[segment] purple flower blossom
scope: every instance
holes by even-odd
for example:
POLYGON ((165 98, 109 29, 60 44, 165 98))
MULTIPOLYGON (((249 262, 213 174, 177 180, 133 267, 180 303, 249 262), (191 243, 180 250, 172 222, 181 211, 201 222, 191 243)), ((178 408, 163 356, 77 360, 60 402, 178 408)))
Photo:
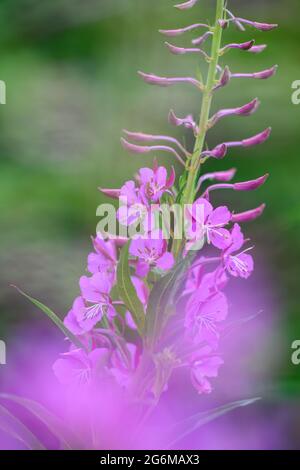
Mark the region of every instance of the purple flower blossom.
POLYGON ((153 238, 145 239, 139 238, 132 241, 130 247, 130 254, 138 259, 136 267, 136 274, 140 277, 146 277, 150 269, 155 268, 165 271, 171 269, 174 265, 175 260, 173 254, 167 251, 167 241, 163 237, 162 232, 153 233, 153 238))
POLYGON ((226 297, 223 293, 219 291, 212 275, 205 275, 199 289, 192 295, 187 303, 186 309, 185 326, 187 331, 187 335, 193 339, 193 341, 200 344, 204 342, 215 348, 217 345, 220 334, 220 323, 226 319, 228 312, 228 305, 226 297))
POLYGON ((94 274, 99 272, 105 275, 114 282, 115 281, 115 277, 117 262, 117 251, 115 243, 113 240, 104 241, 99 233, 96 238, 92 240, 96 253, 90 253, 88 256, 88 264, 87 268, 90 273, 94 274))
POLYGON ((248 278, 251 274, 254 268, 254 264, 252 256, 245 252, 249 250, 239 251, 244 246, 245 240, 244 236, 239 225, 235 223, 231 233, 231 242, 227 249, 224 250, 223 257, 224 265, 226 269, 232 276, 237 277, 248 278))
POLYGON ((191 239, 197 238, 206 236, 208 243, 212 243, 216 248, 223 249, 227 247, 230 240, 230 235, 228 230, 223 228, 225 226, 231 221, 231 214, 226 206, 221 206, 215 209, 213 207, 205 198, 199 198, 194 203, 191 208, 187 210, 187 216, 190 221, 190 227, 188 232, 191 239))
POLYGON ((207 346, 198 351, 199 352, 191 359, 191 379, 192 383, 200 395, 201 394, 208 394, 212 392, 212 385, 208 379, 218 377, 219 368, 224 364, 224 360, 222 359, 220 355, 213 353, 213 349, 207 346))
POLYGON ((92 277, 82 276, 80 279, 80 287, 83 300, 84 299, 86 307, 84 310, 79 309, 76 311, 78 324, 86 331, 90 330, 101 320, 104 315, 108 318, 112 318, 116 313, 109 295, 113 285, 110 279, 102 273, 95 273, 92 277))
POLYGON ((153 170, 149 168, 141 168, 139 171, 138 176, 140 184, 140 191, 145 201, 158 202, 161 198, 164 193, 170 189, 174 185, 175 179, 175 171, 173 167, 169 179, 168 177, 166 168, 162 166, 155 166, 153 170))
POLYGON ((64 385, 72 387, 85 386, 89 386, 99 375, 99 371, 102 370, 102 374, 105 374, 105 368, 108 358, 108 350, 104 348, 98 348, 88 353, 81 349, 73 350, 67 353, 61 354, 61 358, 56 361, 53 366, 54 373, 60 382, 64 385))

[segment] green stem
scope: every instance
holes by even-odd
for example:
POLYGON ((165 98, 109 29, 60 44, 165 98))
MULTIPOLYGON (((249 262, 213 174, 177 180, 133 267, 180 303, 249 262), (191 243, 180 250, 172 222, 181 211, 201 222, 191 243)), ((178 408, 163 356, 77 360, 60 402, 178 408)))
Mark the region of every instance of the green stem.
POLYGON ((224 6, 224 0, 217 0, 216 13, 216 17, 211 52, 211 56, 206 85, 203 94, 203 98, 199 126, 199 132, 196 138, 193 154, 189 163, 187 183, 183 195, 183 204, 189 204, 193 203, 195 195, 195 188, 197 181, 197 179, 201 164, 201 155, 204 146, 207 129, 213 94, 213 88, 215 85, 216 76, 222 37, 222 29, 218 21, 223 18, 224 6))

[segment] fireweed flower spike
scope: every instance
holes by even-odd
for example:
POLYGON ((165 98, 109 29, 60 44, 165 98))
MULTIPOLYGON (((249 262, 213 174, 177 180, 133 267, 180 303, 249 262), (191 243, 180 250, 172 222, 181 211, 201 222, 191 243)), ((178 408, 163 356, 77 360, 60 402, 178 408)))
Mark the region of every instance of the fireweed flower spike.
MULTIPOLYGON (((152 169, 144 166, 137 171, 134 179, 127 181, 118 189, 100 189, 107 197, 120 200, 117 221, 129 231, 114 235, 105 232, 105 239, 99 233, 92 240, 92 249, 87 260, 87 273, 80 278, 78 294, 64 321, 69 333, 69 350, 55 362, 54 371, 58 379, 68 387, 75 387, 74 383, 95 384, 101 400, 102 384, 112 384, 120 389, 133 411, 139 401, 146 415, 158 404, 160 397, 168 387, 169 379, 179 366, 189 369, 192 383, 199 394, 211 392, 220 367, 226 358, 222 357, 220 343, 230 313, 225 290, 228 283, 234 277, 248 278, 254 269, 254 262, 239 224, 253 220, 262 215, 265 205, 238 214, 224 204, 214 207, 209 198, 211 192, 218 189, 231 189, 235 191, 252 191, 263 185, 269 175, 243 182, 232 182, 236 169, 232 168, 205 173, 201 167, 208 158, 223 159, 230 147, 252 147, 265 142, 270 135, 270 128, 250 138, 225 142, 208 151, 207 132, 223 118, 233 116, 250 116, 257 110, 259 103, 257 98, 242 106, 235 102, 231 108, 221 109, 211 116, 211 107, 219 89, 226 86, 232 78, 250 78, 267 79, 276 73, 276 67, 253 73, 231 73, 228 65, 219 63, 225 53, 237 48, 246 51, 261 52, 266 46, 255 46, 253 41, 222 45, 222 38, 231 22, 243 30, 247 25, 266 32, 277 25, 246 20, 226 11, 226 0, 216 0, 215 18, 211 27, 203 23, 196 23, 180 29, 160 30, 162 34, 173 37, 205 28, 205 33, 192 41, 194 46, 211 42, 210 52, 204 52, 209 64, 201 64, 208 69, 204 84, 189 75, 182 77, 166 77, 138 72, 142 79, 149 84, 165 87, 177 84, 192 84, 195 92, 200 92, 202 100, 199 121, 190 114, 180 119, 171 109, 169 116, 170 123, 193 131, 193 149, 189 152, 177 139, 159 132, 155 134, 125 131, 126 138, 120 139, 124 148, 134 154, 147 155, 151 152, 168 152, 184 166, 183 173, 176 178, 174 169, 169 170, 155 161, 152 169), (177 237, 177 217, 165 220, 163 208, 174 209, 174 205, 181 209, 179 220, 184 228, 177 237), (143 234, 130 232, 130 228, 143 224, 142 216, 151 223, 143 234), (152 224, 153 205, 158 214, 152 224), (165 226, 171 228, 165 238, 165 226), (84 345, 84 349, 78 349, 78 343, 84 345), (206 245, 210 245, 207 256, 206 245)), ((203 55, 201 49, 177 47, 167 43, 168 48, 175 54, 193 53, 203 55)), ((175 6, 181 11, 198 6, 198 0, 188 0, 175 6)), ((94 447, 101 447, 101 443, 94 443, 94 447)))

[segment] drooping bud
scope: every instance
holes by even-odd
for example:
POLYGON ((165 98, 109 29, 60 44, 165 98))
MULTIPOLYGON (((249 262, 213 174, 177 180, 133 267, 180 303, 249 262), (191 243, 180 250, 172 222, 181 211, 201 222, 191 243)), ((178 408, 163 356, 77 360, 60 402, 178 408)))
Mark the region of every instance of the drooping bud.
POLYGON ((236 21, 253 27, 261 31, 269 31, 278 27, 278 24, 261 23, 261 22, 252 21, 242 18, 236 18, 236 21))
POLYGON ((256 219, 262 215, 265 209, 266 205, 262 203, 262 205, 254 209, 244 212, 232 215, 232 222, 234 223, 238 223, 251 221, 256 219))
POLYGON ((247 51, 255 54, 257 54, 263 52, 267 47, 267 45, 263 44, 261 45, 256 45, 252 47, 247 51))
POLYGON ((160 33, 170 37, 173 37, 181 35, 187 32, 189 32, 199 28, 208 28, 209 30, 209 25, 201 23, 197 23, 197 24, 190 25, 186 27, 178 29, 170 30, 166 30, 160 29, 159 31, 160 33))
POLYGON ((124 129, 123 131, 126 135, 129 138, 134 140, 138 142, 162 141, 173 143, 175 145, 186 155, 189 155, 188 151, 187 151, 181 143, 175 138, 170 136, 162 135, 155 135, 137 132, 132 132, 124 129))
POLYGON ((233 189, 237 191, 250 191, 258 189, 258 188, 264 184, 269 176, 269 174, 267 174, 263 176, 256 179, 243 182, 234 183, 233 185, 233 189))
POLYGON ((170 110, 168 119, 171 124, 175 126, 183 126, 188 129, 192 129, 196 135, 197 132, 198 134, 198 127, 194 120, 192 115, 189 115, 184 118, 178 118, 175 114, 173 110, 170 110))
POLYGON ((255 42, 255 40, 251 40, 243 43, 232 43, 227 45, 220 50, 220 54, 224 54, 227 51, 231 49, 252 50, 251 49, 255 42))
POLYGON ((227 145, 225 144, 221 144, 214 148, 214 149, 202 152, 201 156, 204 157, 212 157, 217 159, 221 159, 225 157, 227 153, 227 145))
POLYGON ((221 19, 223 20, 219 20, 218 22, 221 27, 221 28, 225 30, 228 26, 228 24, 229 24, 227 20, 221 19))
POLYGON ((195 45, 200 45, 204 43, 213 33, 210 31, 208 31, 201 36, 192 40, 192 44, 195 45))
POLYGON ((221 118, 232 115, 248 116, 254 113, 257 109, 260 103, 258 99, 256 97, 255 99, 245 105, 241 107, 225 109, 223 109, 219 111, 211 118, 209 123, 209 127, 211 127, 217 123, 221 118))
POLYGON ((258 145, 264 143, 269 137, 271 133, 271 127, 268 128, 262 132, 250 138, 246 139, 245 138, 242 142, 242 144, 244 147, 248 147, 258 145))
POLYGON ((210 192, 213 191, 223 189, 229 189, 237 191, 252 191, 257 189, 264 184, 267 179, 269 175, 267 174, 254 180, 244 181, 246 182, 233 183, 215 184, 208 187, 205 192, 203 196, 203 197, 207 197, 210 192))
POLYGON ((165 77, 161 77, 153 74, 147 74, 139 71, 138 73, 145 82, 152 85, 156 85, 164 87, 173 86, 171 85, 182 83, 188 83, 193 85, 197 87, 197 89, 203 90, 203 86, 199 81, 194 78, 190 77, 173 77, 169 78, 165 77))
POLYGON ((222 182, 227 182, 231 180, 235 175, 236 174, 236 170, 237 169, 233 168, 225 171, 214 172, 205 174, 200 177, 197 186, 196 193, 199 191, 201 186, 205 181, 210 180, 214 180, 222 182))
POLYGON ((162 145, 150 146, 142 146, 130 143, 126 139, 122 138, 121 137, 121 141, 123 148, 132 153, 137 154, 145 154, 149 153, 153 151, 160 151, 167 152, 173 154, 182 165, 185 165, 183 160, 179 154, 171 147, 162 145))
POLYGON ((240 146, 247 147, 258 145, 263 143, 269 138, 271 131, 271 127, 269 127, 262 132, 254 136, 247 139, 245 139, 241 141, 235 141, 227 142, 220 144, 219 148, 220 147, 225 144, 228 147, 236 147, 240 146))
POLYGON ((115 199, 119 199, 119 198, 121 194, 121 190, 119 189, 114 189, 102 188, 98 188, 103 194, 111 198, 115 199))
POLYGON ((199 1, 197 0, 189 0, 185 2, 174 6, 176 8, 182 10, 186 10, 191 8, 199 1))
POLYGON ((226 66, 223 71, 218 84, 213 88, 214 91, 225 86, 229 83, 231 77, 231 73, 228 67, 229 66, 226 66))
POLYGON ((252 73, 241 73, 231 74, 231 77, 234 78, 248 78, 263 79, 267 79, 271 77, 276 73, 278 66, 276 65, 268 69, 264 70, 260 72, 252 73))
POLYGON ((203 55, 207 60, 209 59, 208 55, 202 49, 198 48, 188 48, 178 47, 171 44, 167 42, 165 42, 165 44, 171 53, 175 55, 183 55, 189 53, 195 53, 203 55))

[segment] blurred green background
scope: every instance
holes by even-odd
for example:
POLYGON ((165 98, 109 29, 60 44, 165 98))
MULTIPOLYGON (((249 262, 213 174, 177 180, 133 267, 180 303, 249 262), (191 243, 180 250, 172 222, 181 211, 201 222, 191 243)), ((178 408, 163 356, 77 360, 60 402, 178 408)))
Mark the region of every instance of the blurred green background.
MULTIPOLYGON (((172 129, 167 122, 168 109, 173 108, 180 116, 191 112, 199 114, 200 101, 195 90, 185 86, 163 89, 147 86, 137 77, 136 70, 166 75, 193 74, 197 68, 205 72, 206 63, 193 57, 173 57, 165 49, 157 28, 174 28, 212 17, 212 0, 203 0, 197 9, 182 13, 172 8, 174 0, 2 0, 0 6, 0 78, 7 84, 7 104, 0 107, 0 198, 1 220, 0 243, 0 338, 8 340, 18 326, 37 320, 38 313, 8 285, 15 284, 42 300, 62 315, 67 311, 78 290, 78 278, 83 272, 90 243, 88 237, 96 231, 96 208, 104 199, 96 187, 118 187, 125 180, 130 178, 141 162, 137 156, 128 156, 119 144, 121 128, 156 133, 165 131, 182 137, 182 130, 172 129)), ((232 150, 221 168, 237 167, 239 180, 254 178, 268 172, 271 176, 267 184, 257 192, 236 197, 228 193, 221 195, 238 210, 245 210, 266 201, 267 208, 264 218, 246 227, 266 268, 265 281, 274 294, 273 301, 276 306, 276 328, 266 340, 271 347, 268 354, 279 357, 272 384, 274 396, 293 407, 294 428, 297 435, 297 418, 300 412, 300 367, 292 366, 290 358, 292 341, 300 338, 300 305, 299 292, 300 264, 300 154, 300 107, 291 103, 291 83, 300 78, 300 57, 299 0, 277 0, 243 1, 231 0, 229 5, 233 11, 246 18, 279 23, 281 28, 265 34, 249 28, 245 34, 230 28, 226 33, 226 42, 241 41, 255 38, 258 44, 267 43, 269 48, 259 56, 235 50, 224 57, 233 72, 258 71, 278 63, 279 73, 269 81, 249 80, 234 81, 216 95, 214 108, 240 106, 257 96, 263 101, 256 115, 246 119, 237 117, 224 120, 209 134, 209 144, 213 145, 222 141, 248 137, 272 125, 273 136, 265 145, 252 149, 232 150)), ((169 157, 161 156, 161 161, 171 164, 169 157)), ((190 136, 188 131, 185 137, 189 145, 190 136)), ((217 168, 209 162, 207 169, 217 168)))

